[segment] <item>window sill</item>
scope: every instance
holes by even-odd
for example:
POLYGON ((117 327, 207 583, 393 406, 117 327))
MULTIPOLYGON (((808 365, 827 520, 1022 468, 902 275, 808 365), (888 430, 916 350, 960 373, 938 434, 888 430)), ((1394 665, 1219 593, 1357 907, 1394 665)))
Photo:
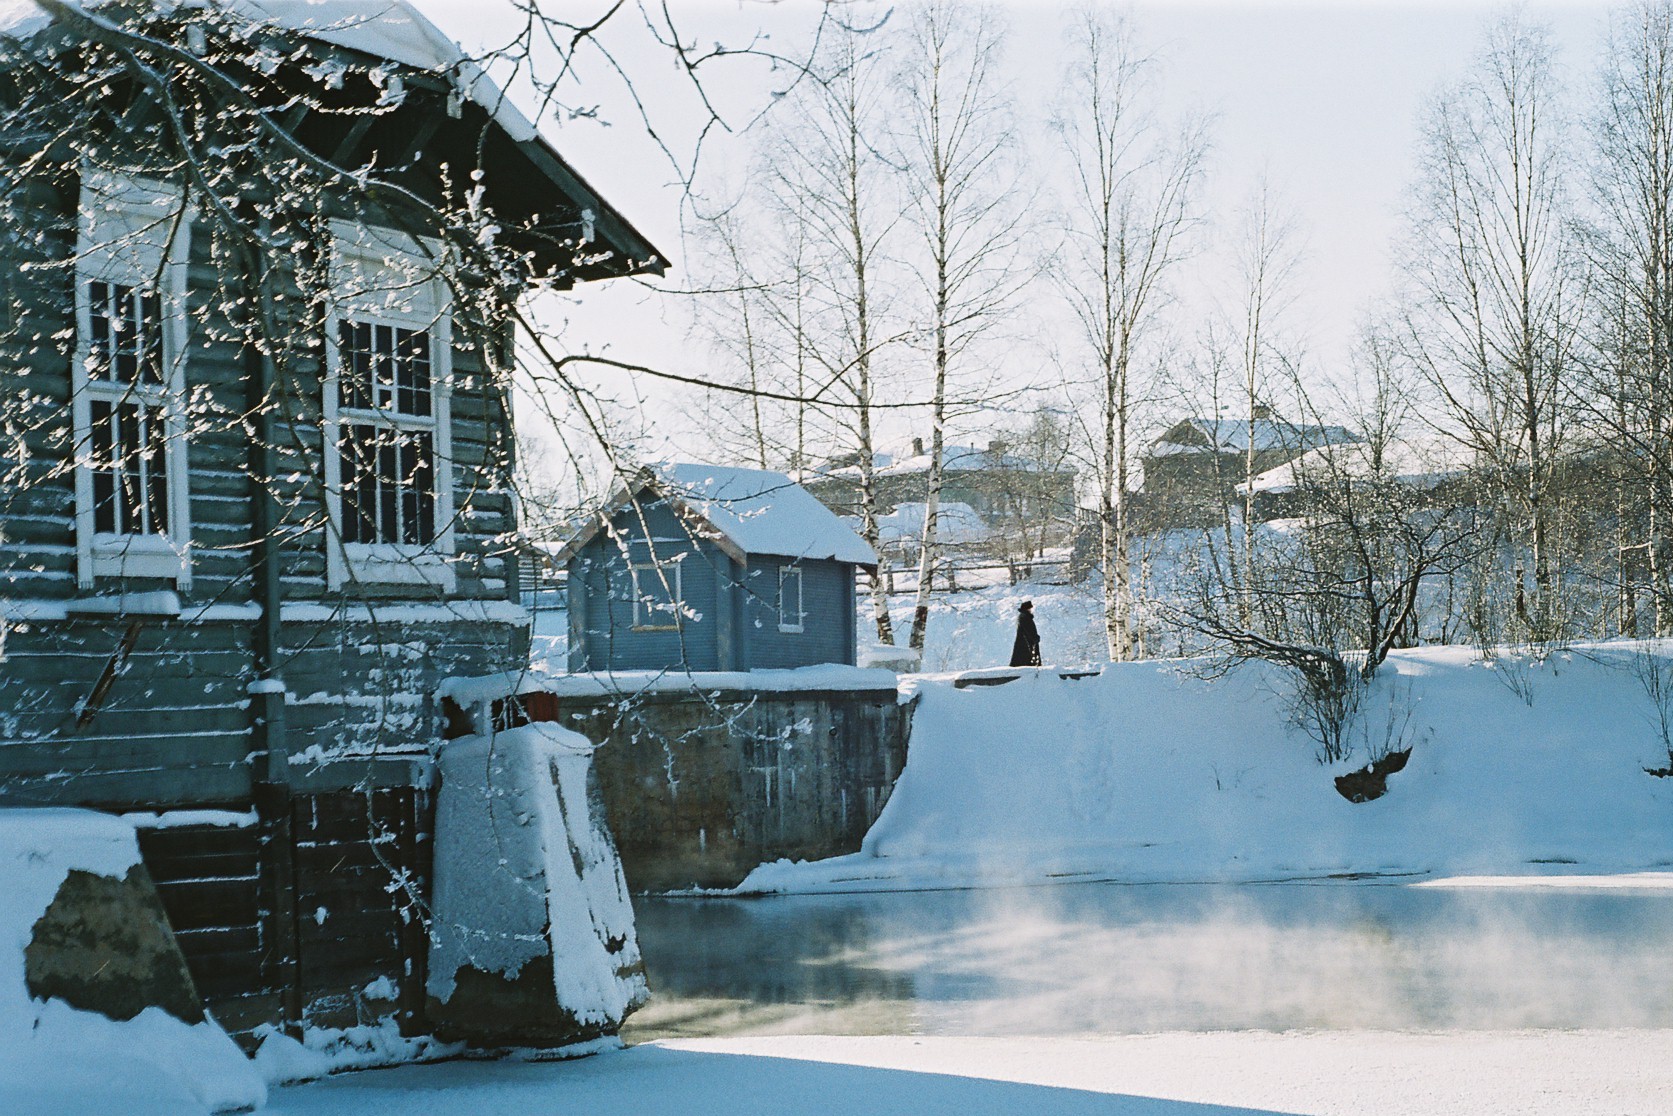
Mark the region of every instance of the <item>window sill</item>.
POLYGON ((178 595, 172 591, 152 592, 128 593, 105 597, 87 597, 70 600, 63 605, 66 618, 117 616, 144 616, 168 618, 178 618, 183 612, 178 595))
POLYGON ((448 556, 430 549, 390 544, 344 544, 345 572, 341 588, 360 582, 371 584, 432 585, 451 593, 456 585, 456 575, 448 556))
POLYGON ((96 578, 158 578, 175 580, 183 585, 188 581, 188 556, 184 547, 177 547, 173 541, 161 536, 99 536, 94 538, 89 554, 91 573, 96 578))

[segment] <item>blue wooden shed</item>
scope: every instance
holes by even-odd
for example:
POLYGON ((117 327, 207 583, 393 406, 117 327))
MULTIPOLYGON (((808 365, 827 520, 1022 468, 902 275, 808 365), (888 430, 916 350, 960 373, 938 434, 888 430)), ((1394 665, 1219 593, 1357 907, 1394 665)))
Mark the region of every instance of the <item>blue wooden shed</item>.
POLYGON ((569 669, 574 672, 643 670, 738 671, 793 668, 826 663, 854 664, 856 656, 855 568, 875 568, 878 556, 860 536, 798 484, 780 472, 678 463, 639 471, 555 556, 569 572, 569 669))

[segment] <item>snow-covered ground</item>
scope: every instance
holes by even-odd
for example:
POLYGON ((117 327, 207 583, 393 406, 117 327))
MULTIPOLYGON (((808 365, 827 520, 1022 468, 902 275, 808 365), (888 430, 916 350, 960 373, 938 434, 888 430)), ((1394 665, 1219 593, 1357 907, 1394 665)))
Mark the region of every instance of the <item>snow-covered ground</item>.
POLYGON ((1007 1116, 1102 1114, 1109 1116, 1267 1116, 1304 1113, 1319 1116, 1664 1116, 1673 1100, 1673 1062, 1666 1057, 1673 1030, 1587 1032, 1488 1032, 1454 1036, 1378 1032, 1165 1034, 1077 1040, 908 1037, 789 1037, 662 1041, 566 1064, 453 1063, 347 1076, 275 1092, 265 1112, 295 1116, 475 1116, 487 1113, 585 1113, 589 1116, 816 1116, 820 1114, 1007 1116))
POLYGON ((257 1071, 213 1021, 186 1022, 155 1006, 120 1021, 95 1011, 75 1009, 62 998, 35 999, 27 981, 26 950, 68 875, 74 871, 116 882, 141 860, 132 823, 90 810, 0 808, 0 1113, 19 1116, 102 1113, 112 1116, 176 1116, 259 1106, 267 1092, 257 1071))
MULTIPOLYGON (((1347 762, 1321 766, 1315 744, 1286 720, 1283 675, 1256 666, 1210 682, 1179 661, 1115 665, 1094 672, 1046 670, 1013 679, 923 676, 908 767, 861 854, 810 865, 765 865, 749 883, 764 890, 811 892, 939 888, 1102 879, 1243 881, 1353 873, 1410 874, 1426 888, 1633 891, 1662 896, 1673 890, 1673 781, 1646 772, 1669 761, 1640 678, 1644 651, 1673 656, 1673 646, 1602 645, 1484 663, 1468 648, 1398 652, 1365 699, 1347 762), (1412 759, 1374 803, 1347 803, 1332 781, 1391 743, 1412 746, 1412 759)), ((1673 1112, 1673 1020, 1644 1010, 1586 1015, 1637 1029, 1408 1031, 1374 1017, 1323 1031, 1250 1030, 1117 1034, 971 1025, 955 1033, 857 1036, 790 1035, 661 1040, 570 1062, 465 1061, 356 1074, 270 1090, 265 1112, 309 1116, 573 1111, 597 1114, 1058 1113, 1224 1116, 1231 1113, 1411 1116, 1453 1113, 1648 1114, 1673 1112)), ((1075 667, 1100 657, 1099 602, 1089 589, 999 585, 942 599, 932 619, 927 667, 965 670, 1007 660, 1017 603, 1033 599, 1049 660, 1075 667)), ((204 1112, 202 1093, 136 1094, 115 1060, 69 1077, 36 1077, 0 1058, 0 1111, 40 1114, 204 1112)), ((965 945, 984 954, 1010 949, 1040 972, 1064 970, 1068 996, 1087 967, 1117 969, 1145 927, 1106 926, 1118 955, 1077 947, 1027 934, 1025 922, 965 945)), ((1224 970, 1243 956, 1210 928, 1194 944, 1224 970)), ((1185 999, 1208 969, 1159 974, 1185 999)), ((1543 946, 1535 934, 1497 962, 1563 947, 1560 933, 1543 946)), ((1372 995, 1365 970, 1343 968, 1343 995, 1372 995)), ((1271 931, 1294 954, 1318 948, 1292 926, 1271 931)), ((536 642, 561 653, 561 628, 548 623, 536 642)), ((1537 982, 1510 982, 1508 994, 1537 994, 1537 982)), ((1501 1016, 1459 1026, 1522 1026, 1501 1016)), ((1402 953, 1384 976, 1401 979, 1402 953)))
POLYGON ((1541 875, 1673 869, 1673 781, 1646 772, 1669 765, 1668 747, 1653 728, 1655 709, 1638 678, 1644 649, 1633 645, 1574 647, 1539 661, 1508 655, 1487 664, 1466 647, 1397 651, 1368 691, 1348 738, 1353 750, 1346 762, 1321 766, 1316 743, 1287 719, 1285 675, 1259 664, 1206 680, 1189 661, 1110 664, 1093 676, 1069 676, 1047 669, 989 686, 952 676, 921 678, 907 767, 860 853, 812 864, 765 864, 742 884, 745 892, 977 886, 1079 879, 1238 881, 1353 873, 1541 875), (1351 803, 1338 793, 1333 780, 1391 748, 1411 748, 1411 760, 1375 802, 1351 803))
MULTIPOLYGON (((995 585, 933 597, 921 669, 930 672, 957 671, 1004 665, 1010 661, 1018 608, 1023 601, 1032 601, 1045 661, 1065 665, 1091 663, 1108 657, 1102 626, 1102 602, 1098 584, 1090 581, 1081 585, 1051 585, 1047 584, 995 585)), ((909 594, 889 598, 897 643, 906 644, 916 600, 909 594)), ((869 602, 862 600, 861 632, 866 632, 870 625, 869 602)))

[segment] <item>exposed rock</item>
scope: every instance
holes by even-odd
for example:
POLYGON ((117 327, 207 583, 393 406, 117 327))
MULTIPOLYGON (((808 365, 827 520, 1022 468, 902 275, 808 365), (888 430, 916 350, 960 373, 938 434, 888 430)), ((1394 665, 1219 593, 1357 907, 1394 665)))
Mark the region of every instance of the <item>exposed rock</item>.
POLYGON ((53 901, 35 924, 25 955, 25 979, 30 995, 41 1000, 57 997, 77 1009, 97 1012, 119 1022, 131 1019, 149 1006, 156 1006, 191 1025, 206 1019, 200 999, 148 873, 142 865, 135 865, 120 879, 75 869, 68 872, 53 901))
POLYGON ((1337 777, 1335 783, 1338 793, 1351 802, 1359 803, 1375 800, 1387 792, 1387 776, 1404 769, 1412 751, 1408 748, 1402 751, 1390 752, 1363 768, 1337 777))

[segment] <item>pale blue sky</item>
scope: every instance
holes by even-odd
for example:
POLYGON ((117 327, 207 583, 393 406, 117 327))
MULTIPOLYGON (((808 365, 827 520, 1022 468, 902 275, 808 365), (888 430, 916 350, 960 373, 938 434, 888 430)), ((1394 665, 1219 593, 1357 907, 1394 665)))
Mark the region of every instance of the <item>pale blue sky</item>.
MULTIPOLYGON (((1203 197, 1207 216, 1224 229, 1263 174, 1293 211, 1306 247, 1292 326, 1318 369, 1340 367, 1357 318, 1390 284, 1389 246, 1402 227, 1401 209, 1413 167, 1417 117, 1427 96, 1466 68, 1484 22, 1497 8, 1487 3, 1269 3, 1256 0, 1129 5, 1165 63, 1169 109, 1192 107, 1214 114, 1213 152, 1203 197)), ((608 126, 592 120, 543 122, 547 133, 579 170, 673 258, 681 278, 680 195, 669 169, 636 123, 633 109, 608 74, 588 73, 608 126)), ((566 341, 624 359, 702 373, 710 355, 685 339, 685 304, 619 281, 586 289, 564 311, 566 341)), ((1036 121, 1056 89, 1060 6, 1012 3, 1011 74, 1026 117, 1032 105, 1036 121)), ((760 24, 788 47, 813 18, 815 4, 715 0, 675 5, 695 42, 708 42, 760 24)), ((613 42, 677 146, 689 142, 691 117, 667 58, 624 21, 613 42)), ((1609 4, 1568 2, 1525 5, 1532 15, 1553 25, 1567 79, 1581 92, 1589 85, 1609 4)), ((491 41, 515 16, 500 0, 416 0, 441 27, 470 47, 491 41)), ((676 442, 669 452, 700 448, 661 387, 635 392, 618 383, 616 395, 647 394, 649 414, 676 442)), ((740 65, 712 87, 737 104, 753 103, 773 77, 740 65)), ((1201 300, 1213 274, 1211 255, 1186 280, 1185 298, 1201 300)), ((1043 355, 1019 350, 1018 366, 1039 365, 1043 355)), ((1052 167, 1049 152, 1037 160, 1049 189, 1052 167)))

